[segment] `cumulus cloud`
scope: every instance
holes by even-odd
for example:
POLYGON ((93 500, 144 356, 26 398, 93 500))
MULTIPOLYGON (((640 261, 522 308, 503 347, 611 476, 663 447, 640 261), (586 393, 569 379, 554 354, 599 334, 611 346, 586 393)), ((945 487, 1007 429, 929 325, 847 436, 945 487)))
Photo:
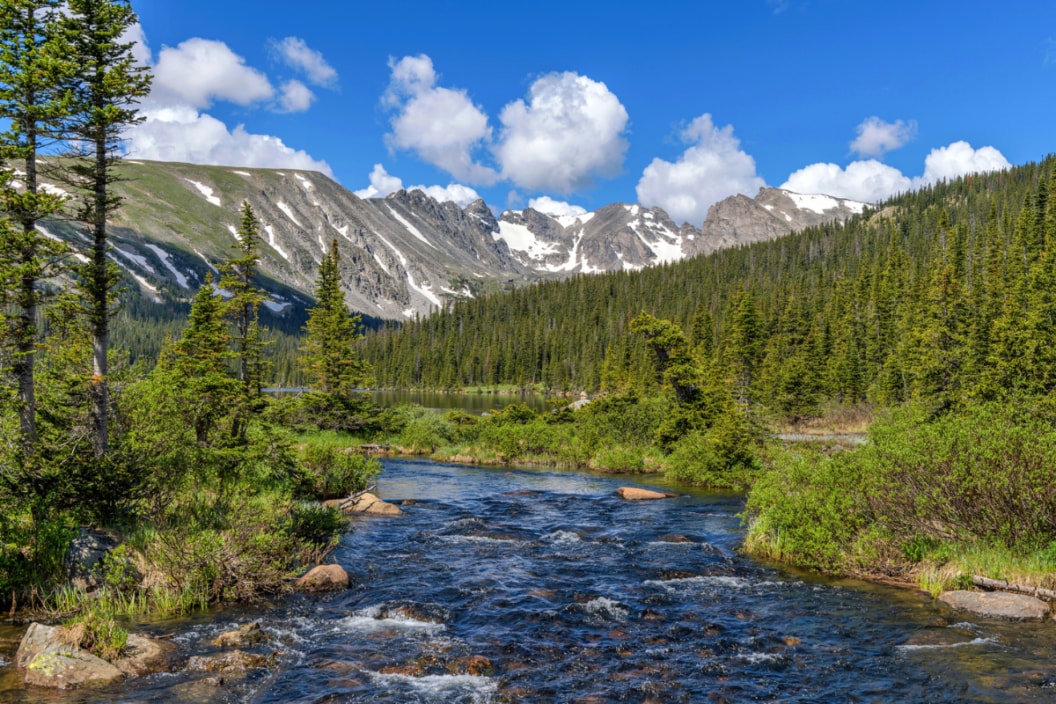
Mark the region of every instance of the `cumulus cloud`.
POLYGON ((125 134, 130 158, 258 168, 287 168, 318 171, 332 177, 332 170, 326 162, 315 160, 305 152, 292 149, 277 137, 250 133, 241 125, 230 131, 223 122, 188 105, 147 109, 143 111, 146 121, 132 128, 125 134))
MULTIPOLYGON (((419 190, 440 202, 453 202, 463 207, 479 199, 480 195, 474 189, 461 184, 453 183, 446 186, 427 186, 421 185, 408 187, 407 191, 419 190)), ((355 195, 361 198, 379 198, 387 196, 404 188, 402 180, 398 177, 389 174, 381 163, 375 165, 369 177, 369 187, 355 191, 355 195)))
POLYGON ((376 162, 369 177, 369 186, 360 190, 354 191, 355 195, 363 199, 384 197, 403 188, 402 180, 401 178, 390 175, 382 164, 376 162))
POLYGON ((991 146, 983 147, 975 151, 967 141, 958 141, 945 147, 933 149, 926 159, 923 180, 927 185, 943 180, 949 180, 973 173, 980 173, 1008 169, 1011 165, 1000 151, 991 146))
POLYGON ((320 52, 311 49, 304 40, 296 37, 287 37, 280 41, 273 41, 271 45, 272 49, 284 63, 290 67, 303 73, 311 84, 324 87, 334 87, 338 81, 338 73, 326 60, 320 52))
POLYGON ((731 125, 721 128, 715 127, 710 114, 704 114, 693 121, 681 134, 683 141, 691 146, 673 163, 657 158, 645 169, 637 187, 638 200, 645 206, 660 206, 677 221, 703 222, 711 205, 727 197, 737 194, 753 195, 766 184, 757 174, 754 159, 742 150, 731 125))
POLYGON ((138 64, 145 66, 150 66, 153 62, 153 55, 149 47, 145 33, 141 25, 137 22, 128 27, 121 37, 121 41, 132 44, 131 52, 134 59, 138 64))
POLYGON ((844 168, 832 163, 813 164, 793 173, 781 188, 801 193, 820 193, 870 203, 882 201, 899 193, 927 186, 942 180, 950 180, 971 174, 1006 169, 1012 166, 999 151, 991 146, 975 149, 967 142, 959 141, 944 147, 933 149, 925 160, 924 175, 910 179, 897 169, 874 160, 856 161, 844 168))
POLYGON ((422 191, 439 202, 453 202, 463 208, 481 198, 480 195, 472 188, 457 183, 453 183, 446 186, 412 186, 407 189, 411 191, 416 190, 422 191))
POLYGON ((824 194, 869 203, 880 201, 899 193, 910 190, 914 185, 913 181, 897 169, 875 160, 855 161, 844 168, 832 163, 819 163, 810 165, 791 174, 781 188, 799 193, 810 194, 824 194))
POLYGON ((878 117, 874 116, 862 122, 857 129, 857 137, 850 145, 852 151, 862 156, 875 157, 881 157, 886 153, 900 148, 916 137, 918 126, 916 121, 905 122, 901 120, 891 123, 885 121, 878 117))
POLYGON ((282 85, 282 93, 279 99, 279 112, 291 113, 307 111, 315 100, 315 96, 311 90, 303 83, 297 80, 292 80, 282 85))
POLYGON ((423 55, 390 61, 391 81, 382 103, 396 111, 391 121, 391 132, 385 137, 390 148, 414 151, 424 160, 450 173, 457 179, 477 184, 491 185, 500 178, 494 170, 477 162, 473 152, 490 139, 492 132, 487 115, 470 99, 465 91, 436 86, 437 76, 430 57, 423 55))
POLYGON ((193 38, 180 43, 176 48, 166 47, 161 50, 154 70, 152 98, 164 102, 187 105, 197 108, 208 108, 216 99, 245 105, 270 100, 276 93, 266 75, 246 65, 244 58, 236 54, 224 42, 193 38))
POLYGON ((529 207, 538 212, 555 217, 584 215, 588 212, 585 208, 562 201, 556 200, 547 196, 536 198, 529 200, 529 207))
POLYGON ((572 72, 548 74, 535 81, 530 89, 528 102, 518 100, 506 106, 501 112, 502 134, 494 153, 502 167, 503 175, 522 188, 567 193, 589 186, 597 176, 614 176, 620 171, 628 145, 623 136, 628 123, 628 113, 617 97, 604 84, 572 72))
MULTIPOLYGON (((123 136, 128 157, 142 159, 257 168, 286 168, 317 171, 333 177, 332 169, 326 162, 314 159, 306 152, 289 147, 278 137, 252 133, 242 125, 230 130, 226 124, 201 110, 218 99, 244 105, 274 99, 275 90, 265 75, 245 65, 245 60, 220 42, 195 38, 187 40, 174 48, 163 48, 153 69, 154 77, 151 95, 140 105, 143 122, 128 129, 123 136)), ((290 81, 284 85, 273 109, 295 112, 307 109, 314 98, 310 90, 299 81, 290 81)), ((141 64, 151 66, 153 55, 141 27, 135 24, 124 34, 127 41, 134 42, 133 55, 141 64)))

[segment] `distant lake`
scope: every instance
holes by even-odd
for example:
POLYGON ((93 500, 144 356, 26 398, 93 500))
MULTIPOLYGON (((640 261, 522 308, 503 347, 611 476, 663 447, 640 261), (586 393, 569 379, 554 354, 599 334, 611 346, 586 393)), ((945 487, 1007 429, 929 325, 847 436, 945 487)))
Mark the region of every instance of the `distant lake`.
MULTIPOLYGON (((409 405, 416 405, 439 412, 458 410, 475 415, 481 415, 493 410, 499 410, 516 403, 522 403, 537 411, 547 410, 550 406, 546 397, 539 394, 507 394, 445 393, 422 391, 394 391, 390 390, 378 391, 365 390, 361 393, 371 394, 377 405, 383 407, 395 407, 409 405)), ((264 393, 275 394, 302 393, 308 389, 296 388, 265 388, 264 393)), ((568 399, 569 404, 575 399, 568 399)))

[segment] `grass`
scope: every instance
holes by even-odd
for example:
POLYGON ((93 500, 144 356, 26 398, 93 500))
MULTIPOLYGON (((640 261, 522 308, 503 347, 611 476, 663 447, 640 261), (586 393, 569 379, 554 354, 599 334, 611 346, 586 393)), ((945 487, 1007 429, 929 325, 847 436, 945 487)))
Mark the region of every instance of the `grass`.
POLYGON ((977 576, 1026 586, 1054 590, 1056 586, 1056 551, 1051 545, 1047 548, 1024 554, 1014 552, 1005 547, 981 543, 959 544, 942 543, 927 551, 916 569, 918 582, 923 590, 936 594, 951 590, 970 587, 972 577, 977 576))
POLYGON ((846 405, 833 402, 828 402, 819 407, 817 415, 794 424, 782 419, 775 419, 769 423, 774 433, 794 433, 826 435, 841 434, 864 434, 876 419, 876 408, 869 404, 846 405))

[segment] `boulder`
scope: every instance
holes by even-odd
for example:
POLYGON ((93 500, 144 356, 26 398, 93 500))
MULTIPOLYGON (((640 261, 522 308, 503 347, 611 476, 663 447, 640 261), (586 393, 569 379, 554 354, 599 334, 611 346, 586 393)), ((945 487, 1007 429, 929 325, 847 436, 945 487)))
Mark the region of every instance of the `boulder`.
POLYGON ((190 658, 187 665, 188 671, 228 674, 245 673, 247 670, 265 668, 271 664, 271 659, 263 655, 244 652, 240 650, 235 650, 224 654, 209 656, 195 656, 190 658))
POLYGON ((71 643, 68 629, 32 623, 24 636, 15 657, 16 667, 25 671, 25 682, 31 685, 64 689, 87 685, 107 684, 125 677, 139 677, 175 669, 179 662, 178 650, 174 644, 136 634, 128 635, 125 655, 116 661, 108 662, 71 643))
POLYGON ((347 589, 350 585, 350 579, 348 573, 340 566, 335 564, 317 566, 301 577, 295 582, 294 586, 297 591, 308 592, 317 592, 347 589))
POLYGON ((55 688, 64 690, 89 685, 107 685, 124 678, 124 673, 113 665, 69 643, 65 637, 65 630, 59 627, 52 627, 37 623, 32 623, 23 638, 15 657, 16 666, 25 671, 24 679, 27 685, 55 688))
POLYGON ((620 487, 616 492, 622 499, 630 501, 657 500, 677 498, 676 494, 658 492, 635 487, 620 487))
POLYGON ((72 585, 81 589, 90 590, 100 586, 102 575, 102 561, 108 553, 118 547, 119 542, 115 536, 107 532, 81 527, 78 536, 73 539, 64 556, 64 564, 67 575, 72 585))
POLYGON ((355 503, 342 505, 342 510, 348 513, 359 513, 373 515, 394 516, 403 514, 401 509, 397 506, 380 500, 376 495, 369 493, 365 493, 358 497, 355 503))
POLYGON ((141 677, 162 672, 169 672, 175 670, 179 664, 181 659, 176 645, 170 642, 136 634, 129 634, 126 644, 125 656, 111 663, 128 677, 141 677))
POLYGON ((233 630, 222 633, 212 642, 215 647, 227 648, 246 647, 257 645, 268 640, 268 635, 260 628, 260 623, 255 621, 233 630))
POLYGON ((985 617, 1019 621, 1044 619, 1051 612, 1048 604, 1034 597, 1004 592, 988 592, 955 591, 942 594, 938 599, 954 609, 966 611, 985 617))

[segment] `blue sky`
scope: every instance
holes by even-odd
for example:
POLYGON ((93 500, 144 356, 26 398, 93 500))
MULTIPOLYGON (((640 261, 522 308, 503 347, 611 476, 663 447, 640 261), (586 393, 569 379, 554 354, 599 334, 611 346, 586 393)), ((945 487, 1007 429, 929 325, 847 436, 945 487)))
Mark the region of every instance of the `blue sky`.
POLYGON ((394 187, 430 186, 432 194, 464 202, 478 195, 496 208, 535 206, 554 212, 633 201, 664 207, 677 219, 700 224, 710 203, 739 191, 753 195, 762 184, 871 201, 940 178, 1040 159, 1056 149, 1056 2, 964 2, 816 0, 753 0, 640 4, 626 10, 611 2, 449 3, 391 0, 387 3, 169 0, 132 0, 141 20, 140 55, 155 68, 155 92, 144 106, 148 121, 128 135, 133 156, 253 167, 318 168, 362 195, 383 195, 394 187))

